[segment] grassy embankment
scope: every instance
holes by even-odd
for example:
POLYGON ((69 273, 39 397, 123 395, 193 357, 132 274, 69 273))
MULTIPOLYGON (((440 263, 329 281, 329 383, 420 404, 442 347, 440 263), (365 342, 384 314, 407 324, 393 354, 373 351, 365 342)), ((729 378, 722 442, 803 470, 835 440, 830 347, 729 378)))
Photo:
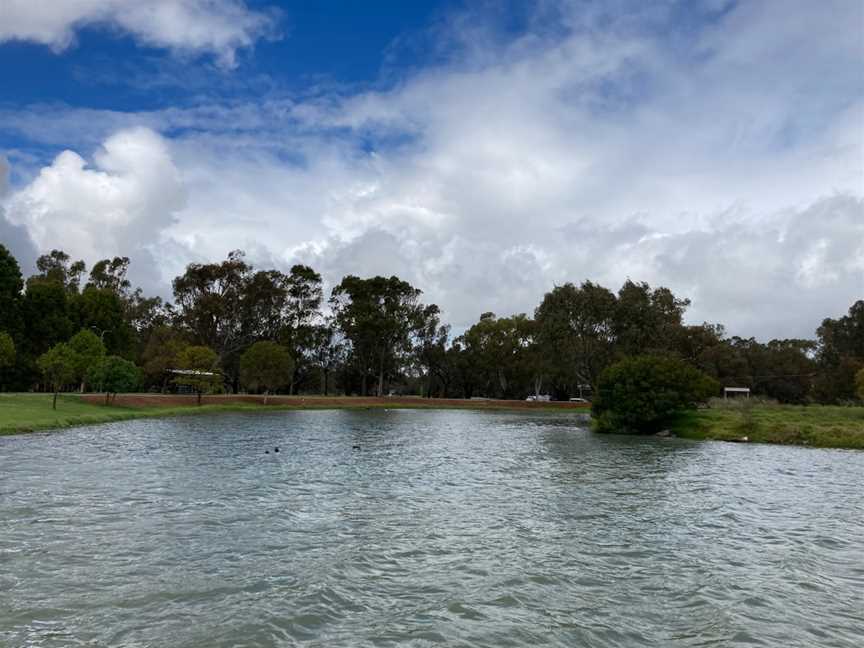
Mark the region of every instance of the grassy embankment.
POLYGON ((0 394, 0 435, 134 419, 225 412, 250 412, 281 409, 477 409, 500 410, 504 409, 540 411, 557 410, 588 410, 575 404, 565 403, 528 403, 521 401, 511 401, 403 398, 316 397, 295 397, 273 396, 265 407, 262 397, 246 396, 205 396, 202 406, 196 406, 195 396, 119 395, 113 405, 105 406, 102 395, 88 395, 64 394, 59 397, 56 411, 51 408, 51 394, 0 394))
POLYGON ((743 405, 723 406, 683 413, 677 417, 671 428, 674 435, 685 438, 734 441, 746 436, 749 442, 810 446, 814 447, 864 449, 864 407, 769 405, 743 405))

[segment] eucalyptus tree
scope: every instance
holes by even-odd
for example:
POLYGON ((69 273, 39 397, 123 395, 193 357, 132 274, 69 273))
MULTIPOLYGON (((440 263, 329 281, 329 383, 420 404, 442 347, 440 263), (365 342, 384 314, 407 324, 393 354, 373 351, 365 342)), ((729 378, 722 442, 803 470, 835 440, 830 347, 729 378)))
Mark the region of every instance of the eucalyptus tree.
POLYGON ((229 253, 228 258, 220 263, 199 264, 195 263, 188 265, 184 274, 175 278, 172 284, 177 310, 177 322, 190 333, 197 343, 212 348, 221 358, 246 346, 245 334, 250 327, 244 327, 243 317, 248 314, 248 308, 244 310, 244 298, 252 273, 252 268, 245 260, 243 252, 236 250, 229 253))
POLYGON ((361 394, 367 396, 369 375, 377 377, 377 395, 383 395, 385 379, 397 371, 407 360, 411 351, 411 336, 419 328, 419 321, 424 307, 419 301, 421 291, 395 276, 387 278, 379 276, 364 279, 349 274, 333 289, 330 301, 336 324, 344 334, 350 345, 350 358, 361 374, 361 394))
POLYGON ((35 263, 39 272, 34 279, 56 282, 63 286, 69 293, 78 293, 81 279, 86 271, 86 264, 81 260, 72 262, 68 254, 60 250, 54 249, 50 253, 40 256, 35 263))
POLYGON ((280 341, 289 348, 295 363, 289 387, 290 393, 294 393, 296 384, 307 378, 318 347, 320 332, 319 327, 322 321, 321 306, 323 299, 323 288, 321 275, 307 265, 295 264, 291 269, 286 281, 287 289, 287 296, 284 313, 284 326, 280 341))
POLYGON ((684 313, 691 303, 689 299, 679 299, 668 288, 662 287, 652 288, 645 282, 636 283, 628 279, 619 290, 614 310, 614 329, 616 352, 623 356, 635 355, 651 351, 670 350, 673 346, 678 332, 683 326, 682 322, 684 313))
POLYGON ((120 295, 126 295, 131 287, 131 283, 127 278, 127 274, 130 262, 129 257, 115 257, 112 259, 103 259, 95 263, 90 271, 89 279, 85 287, 90 287, 103 290, 109 290, 120 295))
POLYGON ((817 331, 817 357, 820 373, 816 385, 816 394, 820 400, 831 402, 855 399, 855 376, 864 366, 864 300, 858 300, 850 306, 847 314, 838 318, 825 318, 817 331))
POLYGON ((494 313, 488 312, 481 315, 480 320, 469 328, 459 340, 460 344, 472 367, 483 395, 507 398, 521 397, 534 386, 534 379, 537 372, 533 350, 535 331, 535 323, 523 313, 499 319, 494 313))
POLYGON ((449 383, 449 374, 446 369, 447 361, 447 344, 451 327, 440 323, 440 308, 433 304, 423 308, 419 314, 417 327, 413 336, 413 352, 416 364, 421 374, 421 395, 431 397, 435 380, 440 383, 442 390, 445 394, 449 383))
POLYGON ((5 331, 15 338, 20 334, 22 325, 21 316, 21 303, 24 284, 19 264, 15 258, 6 247, 0 244, 0 329, 5 331))
POLYGON ((535 319, 537 323, 537 337, 544 363, 550 373, 557 390, 565 394, 574 394, 579 385, 594 385, 601 371, 613 361, 616 351, 616 320, 617 298, 611 291, 597 284, 587 281, 578 287, 571 283, 556 287, 545 296, 535 312, 535 319))

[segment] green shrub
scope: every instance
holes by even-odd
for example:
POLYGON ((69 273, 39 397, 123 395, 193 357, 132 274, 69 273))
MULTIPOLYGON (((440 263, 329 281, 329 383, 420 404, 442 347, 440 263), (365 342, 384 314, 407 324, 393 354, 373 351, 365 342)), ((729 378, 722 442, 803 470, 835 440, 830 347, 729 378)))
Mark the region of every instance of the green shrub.
POLYGON ((597 430, 602 432, 651 433, 661 428, 673 414, 682 410, 691 409, 719 392, 720 385, 707 375, 677 359, 657 356, 639 356, 623 360, 609 367, 600 374, 591 412, 595 418, 597 430))

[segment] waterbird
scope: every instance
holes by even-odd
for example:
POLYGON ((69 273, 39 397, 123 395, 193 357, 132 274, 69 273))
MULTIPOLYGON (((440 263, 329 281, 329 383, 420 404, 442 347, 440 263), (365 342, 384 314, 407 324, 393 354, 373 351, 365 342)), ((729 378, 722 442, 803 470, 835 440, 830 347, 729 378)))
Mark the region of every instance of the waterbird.
POLYGON ((352 449, 358 450, 362 447, 359 445, 354 445, 353 444, 352 449))
POLYGON ((275 451, 276 453, 280 452, 279 447, 275 447, 274 453, 275 451))
POLYGON ((265 454, 269 454, 269 450, 265 450, 265 454))

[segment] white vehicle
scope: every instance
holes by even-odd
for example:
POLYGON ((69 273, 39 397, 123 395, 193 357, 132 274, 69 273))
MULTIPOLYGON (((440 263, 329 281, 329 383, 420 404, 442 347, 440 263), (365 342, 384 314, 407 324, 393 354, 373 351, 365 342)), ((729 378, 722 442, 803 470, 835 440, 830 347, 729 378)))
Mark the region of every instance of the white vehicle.
POLYGON ((583 398, 578 397, 574 397, 569 399, 570 402, 581 403, 585 403, 586 405, 589 401, 583 398))
POLYGON ((551 401, 551 396, 547 394, 543 394, 539 395, 531 395, 526 398, 526 401, 547 402, 551 401))

